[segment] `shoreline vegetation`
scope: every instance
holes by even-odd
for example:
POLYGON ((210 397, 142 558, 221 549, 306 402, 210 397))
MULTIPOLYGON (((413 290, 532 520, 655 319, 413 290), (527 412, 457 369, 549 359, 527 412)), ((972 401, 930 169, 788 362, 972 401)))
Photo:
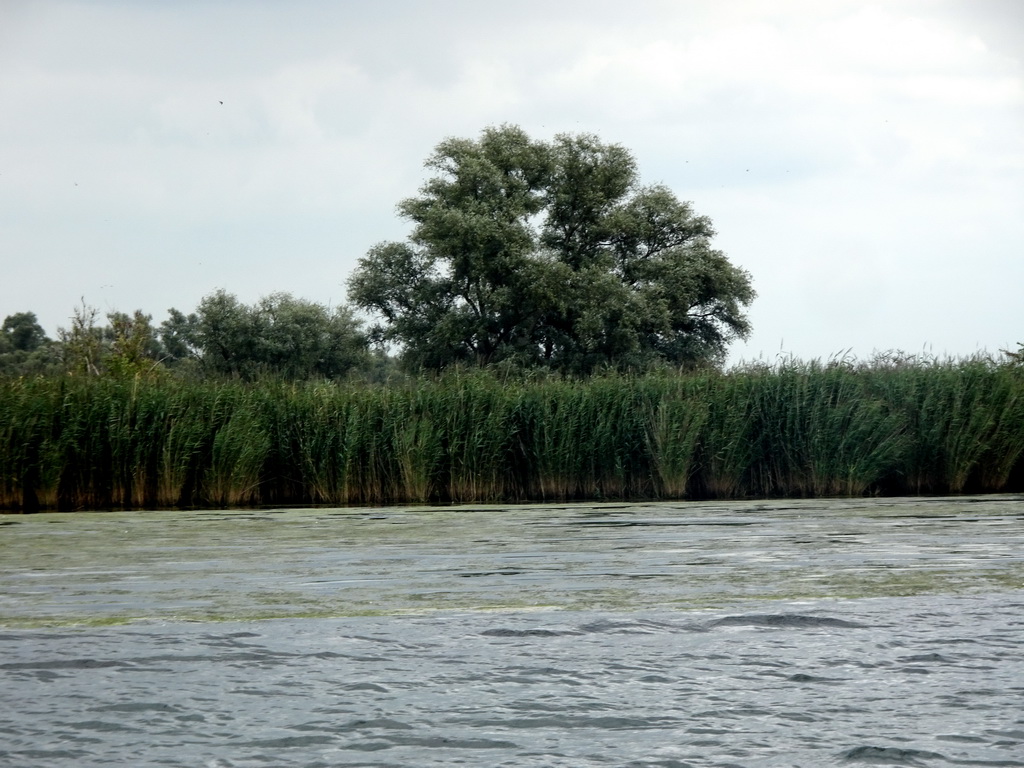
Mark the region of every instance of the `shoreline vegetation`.
POLYGON ((324 505, 902 495, 1006 492, 1024 489, 1024 368, 972 358, 944 361, 788 362, 719 371, 598 376, 583 380, 546 376, 505 377, 490 371, 463 371, 394 384, 191 381, 172 378, 0 377, 0 510, 11 512, 271 505, 324 505))

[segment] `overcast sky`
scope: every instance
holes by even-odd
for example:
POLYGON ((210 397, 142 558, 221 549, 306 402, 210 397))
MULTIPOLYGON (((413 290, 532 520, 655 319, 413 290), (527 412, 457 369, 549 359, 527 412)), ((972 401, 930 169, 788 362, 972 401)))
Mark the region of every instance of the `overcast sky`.
POLYGON ((368 247, 409 234, 394 207, 424 182, 423 160, 445 136, 475 137, 486 125, 516 123, 536 138, 587 131, 632 150, 646 183, 664 183, 716 224, 716 246, 751 274, 758 296, 749 312, 755 329, 748 343, 735 343, 730 359, 820 358, 893 349, 956 356, 1005 348, 1024 340, 1024 3, 1013 0, 773 0, 437 2, 90 1, 76 2, 0 0, 0 316, 33 310, 52 336, 81 300, 104 311, 143 309, 161 323, 169 307, 192 311, 202 297, 221 287, 248 303, 277 290, 330 305, 345 302, 345 280, 368 247))

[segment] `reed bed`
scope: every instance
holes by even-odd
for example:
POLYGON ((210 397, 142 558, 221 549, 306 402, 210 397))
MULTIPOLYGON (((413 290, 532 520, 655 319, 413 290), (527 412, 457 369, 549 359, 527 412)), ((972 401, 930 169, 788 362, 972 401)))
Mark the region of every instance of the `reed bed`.
POLYGON ((0 378, 0 508, 15 511, 279 504, 368 504, 593 499, 792 497, 991 492, 1024 489, 1024 371, 1020 367, 968 360, 892 365, 793 363, 720 372, 599 377, 586 380, 549 378, 504 380, 486 372, 464 372, 393 386, 323 383, 188 382, 172 379, 0 378))

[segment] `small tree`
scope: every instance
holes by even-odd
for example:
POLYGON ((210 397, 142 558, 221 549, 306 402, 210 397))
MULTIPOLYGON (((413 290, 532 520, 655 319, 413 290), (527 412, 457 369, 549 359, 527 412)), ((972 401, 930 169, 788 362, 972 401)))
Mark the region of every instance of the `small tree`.
POLYGON ((70 329, 58 328, 61 360, 66 371, 72 374, 90 376, 100 376, 104 347, 103 330, 97 324, 98 312, 96 308, 86 305, 84 299, 80 306, 76 307, 72 316, 70 329))
POLYGON ((199 351, 203 369, 214 373, 249 377, 254 362, 259 359, 256 350, 258 334, 251 309, 243 304, 233 295, 221 290, 202 298, 196 312, 196 319, 190 340, 199 351))
POLYGON ((152 317, 137 310, 131 316, 121 312, 110 312, 107 317, 110 324, 105 334, 109 340, 109 348, 104 361, 107 371, 114 376, 129 377, 141 374, 151 374, 157 371, 161 363, 162 353, 156 332, 151 323, 152 317))
POLYGON ((59 328, 59 354, 64 370, 72 375, 129 377, 141 374, 152 374, 160 370, 164 354, 148 314, 136 309, 131 315, 115 311, 107 314, 108 326, 97 325, 99 313, 97 309, 86 304, 83 299, 81 306, 74 310, 70 328, 59 328))
POLYGON ((32 352, 50 341, 45 332, 38 322, 36 314, 32 312, 19 312, 5 318, 2 327, 2 336, 9 344, 10 349, 27 352, 32 352))
POLYGON ((330 308, 283 293, 276 293, 261 299, 254 309, 259 337, 258 349, 260 362, 276 373, 289 379, 341 377, 366 360, 366 340, 350 310, 344 307, 330 308))
POLYGON ((351 311, 343 307, 333 309, 280 292, 266 297, 253 306, 243 304, 234 296, 221 290, 202 299, 195 314, 186 318, 179 313, 167 331, 176 333, 183 349, 194 348, 204 369, 213 373, 250 379, 266 374, 292 379, 341 377, 367 359, 367 341, 351 311))
POLYGON ((20 312, 6 317, 0 330, 0 373, 11 375, 26 375, 53 373, 60 368, 56 358, 56 345, 46 334, 33 312, 20 312))
POLYGON ((161 323, 158 333, 163 352, 165 363, 172 367, 180 366, 187 361, 196 359, 198 355, 198 350, 195 345, 196 333, 198 318, 195 313, 185 314, 172 307, 168 312, 168 318, 161 323))
POLYGON ((1024 342, 1018 342, 1018 351, 1001 350, 1007 356, 1009 364, 1017 366, 1024 366, 1024 342))

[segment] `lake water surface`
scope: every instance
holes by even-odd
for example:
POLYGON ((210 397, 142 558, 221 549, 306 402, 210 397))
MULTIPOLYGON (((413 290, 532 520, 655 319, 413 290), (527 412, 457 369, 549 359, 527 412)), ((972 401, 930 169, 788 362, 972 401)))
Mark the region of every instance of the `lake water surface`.
POLYGON ((1024 496, 962 498, 482 507, 101 513, 0 517, 0 766, 847 766, 1024 766, 1024 496))

